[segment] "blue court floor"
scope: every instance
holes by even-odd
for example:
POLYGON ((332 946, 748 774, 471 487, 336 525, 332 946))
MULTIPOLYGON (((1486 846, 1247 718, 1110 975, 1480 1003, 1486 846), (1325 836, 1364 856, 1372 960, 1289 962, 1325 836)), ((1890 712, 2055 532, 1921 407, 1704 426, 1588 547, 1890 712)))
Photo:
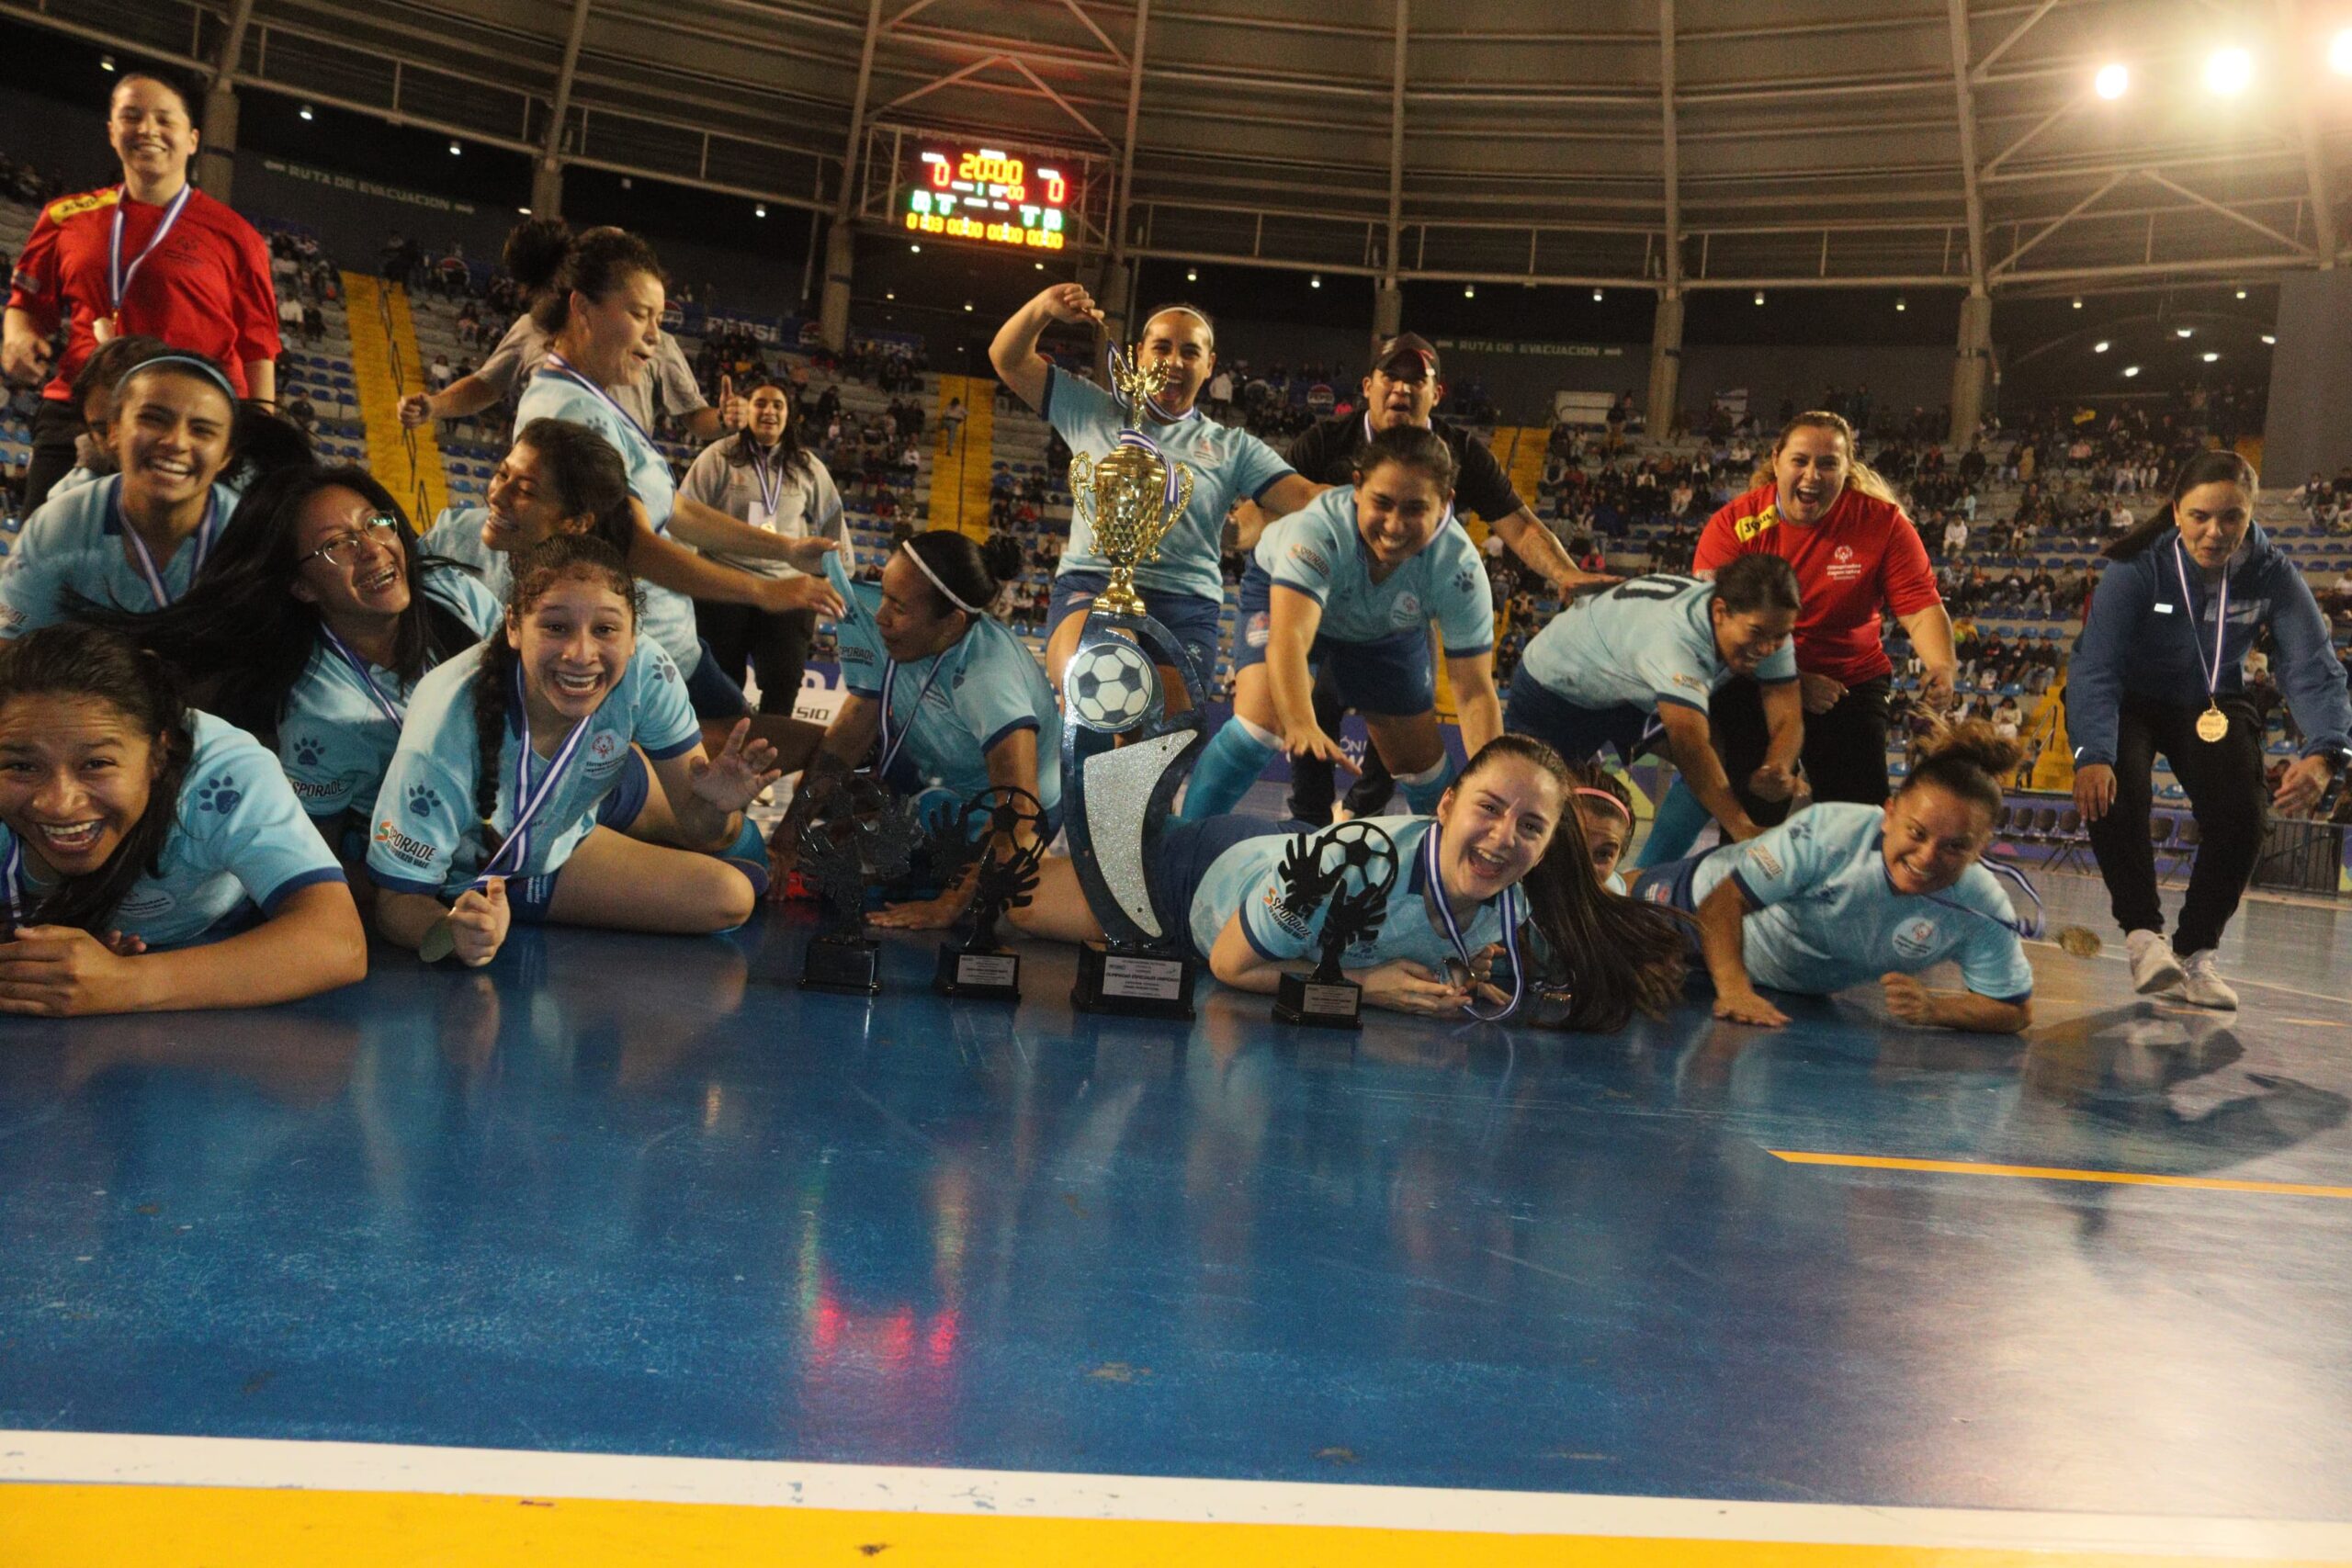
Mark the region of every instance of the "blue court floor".
MULTIPOLYGON (((1067 952, 1028 947, 1019 1009, 934 998, 930 940, 896 941, 874 1003, 796 989, 807 912, 767 912, 736 937, 695 941, 526 931, 486 974, 430 971, 381 949, 365 985, 313 1003, 253 1013, 0 1025, 0 1434, 97 1433, 1811 1504, 2352 1522, 2352 919, 2332 907, 2254 902, 2223 955, 2246 1000, 2234 1019, 2132 997, 2120 952, 2081 960, 2037 944, 2037 1026, 2022 1043, 1902 1029, 1866 994, 1808 1005, 1779 1033, 1713 1024, 1702 1002, 1608 1039, 1375 1018, 1358 1038, 1275 1026, 1264 1001, 1205 986, 1193 1026, 1073 1015, 1067 952)), ((2047 878, 2053 915, 2106 927, 2095 883, 2047 878)))

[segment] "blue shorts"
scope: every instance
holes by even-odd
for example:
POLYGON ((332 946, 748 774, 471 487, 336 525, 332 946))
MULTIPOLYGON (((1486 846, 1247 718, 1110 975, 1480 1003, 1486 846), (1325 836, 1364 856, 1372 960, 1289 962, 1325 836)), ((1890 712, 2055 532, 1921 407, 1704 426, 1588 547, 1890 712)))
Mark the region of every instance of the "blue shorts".
POLYGON ((1699 854, 1653 866, 1639 873, 1629 896, 1638 900, 1667 905, 1686 913, 1696 914, 1698 901, 1695 892, 1695 874, 1702 863, 1720 850, 1735 846, 1719 845, 1699 854))
POLYGON ((1505 729, 1543 740, 1570 762, 1587 761, 1610 746, 1629 764, 1643 749, 1656 721, 1654 713, 1626 703, 1595 710, 1572 704, 1532 676, 1523 663, 1514 671, 1508 689, 1505 714, 1505 729))
POLYGON ((596 824, 624 831, 643 812, 650 795, 650 771, 643 752, 632 745, 612 786, 597 804, 595 817, 596 824))
POLYGON ((742 689, 720 669, 708 640, 700 640, 701 657, 685 680, 685 694, 697 719, 733 719, 750 715, 753 711, 742 689))
MULTIPOLYGON (((1265 817, 1232 814, 1173 823, 1161 837, 1147 867, 1147 878, 1158 909, 1179 929, 1188 949, 1192 948, 1190 914, 1194 896, 1214 863, 1234 845, 1260 837, 1288 836, 1313 830, 1310 825, 1296 821, 1281 822, 1265 817)), ((1194 953, 1203 964, 1209 960, 1207 953, 1194 953)))
MULTIPOLYGON (((1435 710, 1435 672, 1427 627, 1416 627, 1367 642, 1342 642, 1317 635, 1307 653, 1310 672, 1326 677, 1346 708, 1374 716, 1416 716, 1435 710)), ((1263 662, 1270 632, 1271 576, 1253 561, 1241 581, 1235 662, 1237 671, 1263 662)))
MULTIPOLYGON (((1142 588, 1139 592, 1150 616, 1160 624, 1185 651, 1194 682, 1204 702, 1214 688, 1221 634, 1222 602, 1195 595, 1142 588)), ((1048 642, 1060 623, 1074 614, 1082 615, 1108 584, 1107 572, 1076 570, 1064 571, 1057 577, 1046 630, 1048 642)))

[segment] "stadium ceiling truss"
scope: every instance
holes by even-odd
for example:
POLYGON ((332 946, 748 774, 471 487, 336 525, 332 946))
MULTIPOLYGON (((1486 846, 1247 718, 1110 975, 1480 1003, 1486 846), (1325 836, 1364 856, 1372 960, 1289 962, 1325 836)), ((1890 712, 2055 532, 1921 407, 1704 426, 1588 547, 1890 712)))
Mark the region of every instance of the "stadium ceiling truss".
POLYGON ((162 55, 235 85, 324 102, 548 159, 684 183, 880 226, 878 136, 906 129, 1081 155, 1094 176, 1077 244, 1100 253, 1395 278, 1676 288, 1889 286, 2025 292, 2173 276, 2233 276, 2335 265, 2343 243, 2335 194, 2352 149, 2352 81, 2324 73, 2319 7, 2284 0, 0 0, 0 14, 162 55), (2234 99, 2208 94, 2199 79, 2208 51, 2227 43, 2253 52, 2256 86, 2234 99), (2093 73, 2109 60, 2129 65, 2132 88, 2112 103, 2092 91, 2093 73))

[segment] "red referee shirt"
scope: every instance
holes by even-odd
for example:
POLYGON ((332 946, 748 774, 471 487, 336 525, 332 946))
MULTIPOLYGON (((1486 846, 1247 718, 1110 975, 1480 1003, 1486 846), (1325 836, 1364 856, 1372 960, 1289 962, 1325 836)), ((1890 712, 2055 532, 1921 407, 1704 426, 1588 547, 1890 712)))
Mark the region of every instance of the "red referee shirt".
MULTIPOLYGON (((258 233, 229 207, 195 189, 172 231, 140 267, 122 303, 120 331, 155 336, 172 346, 206 355, 222 365, 240 395, 246 393, 243 363, 275 358, 281 349, 267 248, 258 233)), ((8 308, 25 310, 43 333, 53 332, 62 317, 71 321, 67 344, 43 396, 67 400, 74 377, 96 346, 91 323, 108 310, 108 245, 118 205, 125 215, 122 255, 127 267, 154 233, 165 209, 123 198, 119 186, 56 199, 44 208, 15 266, 8 308)))
POLYGON ((1791 562, 1799 581, 1803 607, 1793 635, 1799 670, 1852 684, 1893 672, 1881 637, 1881 608, 1901 618, 1940 604, 1934 575, 1917 531, 1897 504, 1865 496, 1849 484, 1821 522, 1808 525, 1784 524, 1776 512, 1776 488, 1769 483, 1735 499, 1712 516, 1696 547, 1692 569, 1710 573, 1742 553, 1775 553, 1791 562))

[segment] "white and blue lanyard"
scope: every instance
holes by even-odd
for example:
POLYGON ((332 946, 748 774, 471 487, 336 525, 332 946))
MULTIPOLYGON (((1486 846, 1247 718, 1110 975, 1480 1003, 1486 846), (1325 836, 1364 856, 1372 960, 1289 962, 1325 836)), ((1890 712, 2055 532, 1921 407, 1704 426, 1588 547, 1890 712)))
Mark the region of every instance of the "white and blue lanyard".
POLYGON ((632 414, 614 399, 606 389, 571 366, 560 353, 550 349, 546 355, 546 365, 560 375, 592 392, 618 414, 650 448, 655 446, 652 439, 632 414))
MULTIPOLYGON (((1456 951, 1474 987, 1476 982, 1472 953, 1447 899, 1441 874, 1441 828, 1432 819, 1425 833, 1422 850, 1424 897, 1435 907, 1449 940, 1456 951)), ((1496 1012, 1481 1012, 1475 1001, 1465 1001, 1462 1010, 1479 1021, 1498 1021, 1510 1017, 1520 1008, 1525 991, 1525 974, 1520 948, 1517 887, 1506 888, 1499 899, 1504 947, 1512 969, 1512 990, 1510 1001, 1496 1012)))
POLYGON ((891 732, 892 701, 896 681, 900 666, 895 660, 886 662, 880 694, 880 727, 881 752, 873 775, 876 780, 885 777, 921 715, 922 705, 945 663, 944 653, 934 656, 933 666, 917 694, 910 716, 894 738, 891 732))
POLYGON ((481 889, 492 876, 516 872, 527 862, 530 824, 554 793, 591 728, 594 713, 575 723, 535 789, 532 784, 532 751, 522 671, 518 663, 514 672, 514 704, 521 731, 517 739, 514 792, 516 817, 511 832, 477 875, 475 886, 481 889))
POLYGON ((127 212, 124 206, 130 199, 128 185, 119 188, 112 220, 108 249, 108 315, 118 328, 123 303, 140 268, 170 232, 194 192, 194 186, 186 184, 166 207, 154 231, 137 255, 125 265, 122 253, 127 212))
MULTIPOLYGON (((109 502, 118 526, 130 544, 138 568, 148 585, 157 609, 169 607, 175 602, 144 540, 121 513, 119 482, 109 502)), ((218 535, 217 495, 208 492, 204 515, 195 536, 196 551, 190 580, 200 570, 218 535)))

